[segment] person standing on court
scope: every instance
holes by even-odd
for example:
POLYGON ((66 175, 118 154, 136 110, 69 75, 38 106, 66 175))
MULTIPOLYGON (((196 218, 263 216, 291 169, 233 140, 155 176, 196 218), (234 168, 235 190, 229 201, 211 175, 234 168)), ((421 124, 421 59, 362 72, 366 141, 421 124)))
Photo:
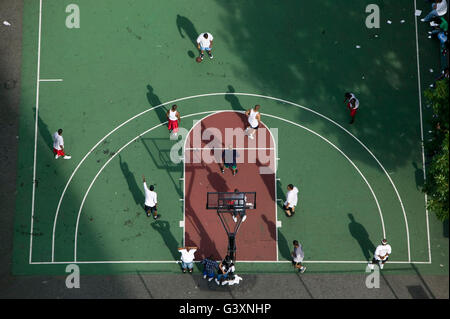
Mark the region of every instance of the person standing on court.
POLYGON ((183 273, 186 273, 187 269, 191 274, 193 272, 193 268, 194 254, 197 250, 199 248, 195 247, 191 247, 185 246, 186 247, 178 248, 178 250, 181 254, 182 268, 183 273))
POLYGON ((62 129, 58 129, 58 131, 53 134, 53 152, 55 155, 55 159, 59 159, 57 158, 62 157, 65 159, 69 159, 72 157, 70 156, 65 154, 64 145, 64 141, 62 135, 63 130, 62 129))
POLYGON ((153 217, 155 221, 157 219, 161 216, 157 214, 157 194, 154 190, 154 186, 150 184, 150 188, 147 187, 146 181, 144 176, 143 175, 143 180, 145 195, 145 210, 148 218, 149 217, 153 214, 153 217))
POLYGON ((166 115, 168 122, 168 127, 169 133, 173 133, 173 136, 177 136, 179 123, 180 123, 180 115, 178 111, 177 110, 177 105, 173 105, 171 109, 167 111, 166 115))
POLYGON ((375 249, 374 255, 372 261, 368 264, 369 268, 373 270, 374 269, 374 265, 377 264, 379 265, 380 269, 383 269, 384 265, 388 260, 388 259, 392 252, 392 248, 391 247, 388 243, 386 239, 381 240, 381 245, 377 246, 376 251, 375 249))
POLYGON ((293 185, 294 184, 289 184, 287 187, 288 191, 286 194, 286 200, 284 203, 283 208, 285 211, 287 217, 292 217, 295 213, 295 207, 297 206, 298 200, 298 192, 299 192, 298 188, 293 185))
POLYGON ((197 46, 200 51, 200 57, 203 61, 204 53, 205 50, 211 59, 213 59, 213 56, 211 52, 212 48, 213 41, 213 37, 211 33, 206 32, 201 34, 200 34, 197 39, 197 46))
POLYGON ((238 193, 240 193, 238 189, 236 189, 233 191, 239 195, 239 199, 235 199, 233 202, 233 215, 232 217, 235 223, 237 222, 237 217, 239 214, 241 218, 241 222, 245 221, 247 217, 245 212, 245 208, 244 206, 247 200, 247 198, 244 194, 240 194, 238 193))
POLYGON ((233 176, 235 176, 236 175, 238 171, 237 166, 237 157, 239 156, 236 150, 235 151, 230 143, 227 150, 223 150, 222 155, 222 162, 218 164, 222 173, 225 173, 224 167, 229 168, 232 170, 233 176))
POLYGON ((255 105, 255 107, 246 111, 246 115, 248 119, 249 126, 246 128, 245 133, 249 135, 247 136, 251 139, 254 139, 254 135, 259 126, 260 118, 260 112, 259 114, 260 105, 255 105))
POLYGON ((350 124, 353 124, 354 122, 356 113, 359 107, 359 101, 353 93, 351 93, 347 92, 346 94, 345 92, 345 99, 344 103, 346 103, 347 107, 350 111, 350 115, 351 119, 350 124))
POLYGON ((291 255, 292 257, 292 263, 296 270, 297 268, 300 273, 304 273, 306 269, 306 266, 302 266, 302 264, 304 257, 304 252, 301 244, 296 240, 293 241, 294 249, 291 255))

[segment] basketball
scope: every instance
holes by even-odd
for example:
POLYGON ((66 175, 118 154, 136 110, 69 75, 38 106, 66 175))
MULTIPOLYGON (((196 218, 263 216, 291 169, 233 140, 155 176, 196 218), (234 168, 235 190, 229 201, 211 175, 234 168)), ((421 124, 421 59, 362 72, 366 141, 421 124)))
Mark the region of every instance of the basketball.
POLYGON ((196 60, 196 62, 200 63, 201 61, 202 63, 202 58, 201 57, 197 57, 196 60))

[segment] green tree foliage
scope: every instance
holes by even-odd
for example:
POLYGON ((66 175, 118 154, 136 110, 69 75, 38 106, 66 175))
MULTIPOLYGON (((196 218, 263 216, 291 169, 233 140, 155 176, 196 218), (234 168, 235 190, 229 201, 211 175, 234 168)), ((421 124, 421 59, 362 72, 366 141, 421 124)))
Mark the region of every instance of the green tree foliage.
POLYGON ((433 108, 434 115, 431 121, 432 129, 432 136, 431 140, 425 144, 427 156, 431 157, 431 162, 428 167, 427 180, 424 186, 423 190, 428 196, 428 201, 427 205, 429 210, 435 213, 441 221, 448 219, 449 215, 449 83, 448 79, 437 81, 435 89, 430 89, 425 92, 425 96, 433 108))

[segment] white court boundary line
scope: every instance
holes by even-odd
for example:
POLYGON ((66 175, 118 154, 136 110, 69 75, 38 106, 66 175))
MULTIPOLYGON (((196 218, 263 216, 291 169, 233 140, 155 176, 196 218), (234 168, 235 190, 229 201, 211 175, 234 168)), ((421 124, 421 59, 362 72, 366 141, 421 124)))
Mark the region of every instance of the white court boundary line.
MULTIPOLYGON (((155 129, 166 124, 168 122, 163 122, 145 131, 132 139, 120 148, 101 168, 97 173, 88 188, 84 196, 78 212, 74 242, 74 262, 77 263, 78 232, 79 222, 84 203, 94 183, 103 170, 115 156, 117 156, 122 150, 142 136, 155 129)), ((335 148, 338 151, 346 158, 362 177, 372 194, 377 206, 379 213, 383 232, 383 236, 385 239, 386 235, 384 221, 380 205, 376 196, 370 184, 360 170, 348 156, 334 144, 319 134, 314 131, 294 122, 272 115, 261 113, 261 115, 274 118, 299 127, 319 137, 335 148)), ((192 130, 200 123, 207 118, 216 114, 226 112, 235 112, 237 111, 224 110, 212 111, 214 112, 209 111, 185 115, 181 118, 193 117, 202 114, 211 113, 194 124, 192 128, 190 129, 184 144, 185 145, 192 130)), ((185 229, 184 227, 183 236, 183 244, 185 241, 185 229)), ((277 259, 278 261, 278 245, 276 245, 277 259)), ((276 175, 275 173, 274 187, 276 188, 276 175)), ((275 200, 275 212, 277 212, 277 203, 275 200)), ((185 222, 185 209, 183 215, 183 219, 185 222)), ((185 203, 185 192, 183 198, 183 203, 185 203)), ((185 176, 183 176, 185 185, 186 181, 185 176)), ((278 230, 276 226, 276 231, 278 235, 278 230)), ((278 238, 275 239, 278 244, 278 242, 278 238)), ((185 163, 183 163, 184 168, 185 170, 185 163)), ((267 128, 269 127, 263 123, 267 128)))
POLYGON ((32 250, 33 240, 34 218, 35 199, 36 181, 36 175, 37 153, 38 120, 39 112, 39 101, 40 69, 40 63, 41 41, 41 36, 42 14, 42 0, 40 0, 39 14, 38 37, 38 45, 37 64, 36 87, 36 102, 35 107, 36 111, 35 120, 35 136, 34 140, 33 175, 32 200, 31 217, 30 242, 29 259, 29 263, 33 262, 32 261, 32 250))
MULTIPOLYGON (((417 68, 418 77, 419 105, 420 124, 421 140, 422 160, 422 164, 424 183, 426 182, 426 169, 425 161, 424 138, 423 120, 422 107, 423 109, 422 100, 421 80, 420 67, 419 47, 418 32, 418 27, 417 16, 415 16, 415 26, 416 46, 417 68)), ((424 191, 425 206, 426 218, 427 232, 429 260, 431 264, 431 248, 430 240, 429 217, 429 213, 427 205, 428 201, 427 195, 424 191)), ((414 0, 414 6, 416 12, 417 6, 416 0, 414 0)))
POLYGON ((63 79, 41 79, 38 81, 43 82, 63 82, 63 79))
POLYGON ((60 198, 55 215, 52 238, 52 261, 54 261, 55 230, 60 207, 66 191, 71 181, 81 165, 92 152, 99 145, 108 137, 121 127, 138 117, 150 111, 165 105, 175 103, 180 101, 192 99, 200 97, 233 95, 236 96, 248 96, 272 100, 294 106, 310 112, 332 123, 345 132, 358 142, 372 157, 377 163, 386 175, 392 186, 400 203, 405 223, 407 237, 408 261, 411 261, 409 228, 407 218, 404 206, 399 193, 392 179, 384 167, 374 154, 369 150, 367 146, 363 143, 349 131, 333 120, 318 112, 290 101, 285 100, 273 97, 256 94, 246 93, 231 93, 228 92, 224 93, 210 93, 197 95, 176 99, 159 105, 146 110, 130 118, 112 130, 94 145, 83 158, 74 170, 65 186, 60 198))

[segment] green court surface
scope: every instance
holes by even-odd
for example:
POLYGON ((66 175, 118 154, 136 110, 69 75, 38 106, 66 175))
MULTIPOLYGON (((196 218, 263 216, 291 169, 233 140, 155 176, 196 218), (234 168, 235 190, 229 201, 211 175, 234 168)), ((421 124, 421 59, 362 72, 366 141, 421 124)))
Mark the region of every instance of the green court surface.
POLYGON ((195 122, 217 111, 243 111, 257 104, 261 105, 262 121, 277 134, 277 198, 283 201, 288 183, 296 184, 300 192, 297 214, 289 220, 278 206, 278 261, 237 263, 239 273, 293 272, 289 262, 292 239, 303 243, 308 272, 365 272, 365 264, 384 235, 394 250, 384 272, 448 274, 448 229, 425 209, 425 196, 419 189, 423 183, 421 131, 428 132, 426 122, 430 112, 420 100, 421 91, 433 78, 428 69, 438 69, 437 48, 426 38, 423 24, 416 28, 413 1, 380 2, 381 29, 367 29, 365 23, 367 2, 322 0, 308 3, 297 1, 237 1, 59 0, 25 0, 17 203, 15 227, 13 273, 18 274, 64 274, 67 263, 78 263, 84 273, 111 274, 141 272, 179 272, 177 247, 183 246, 183 163, 172 163, 169 153, 175 141, 170 140, 165 121, 165 111, 176 102, 182 117, 181 126, 189 130, 195 122), (162 219, 158 222, 144 216, 142 174, 156 187, 162 219), (207 31, 214 35, 213 59, 195 63, 197 52, 194 42, 199 33, 207 31), (72 160, 53 159, 51 134, 63 127, 66 148, 72 160), (347 109, 343 103, 345 91, 355 92, 361 103, 354 125, 350 125, 347 109), (66 28, 66 6, 77 3, 80 10, 80 29, 66 28))

